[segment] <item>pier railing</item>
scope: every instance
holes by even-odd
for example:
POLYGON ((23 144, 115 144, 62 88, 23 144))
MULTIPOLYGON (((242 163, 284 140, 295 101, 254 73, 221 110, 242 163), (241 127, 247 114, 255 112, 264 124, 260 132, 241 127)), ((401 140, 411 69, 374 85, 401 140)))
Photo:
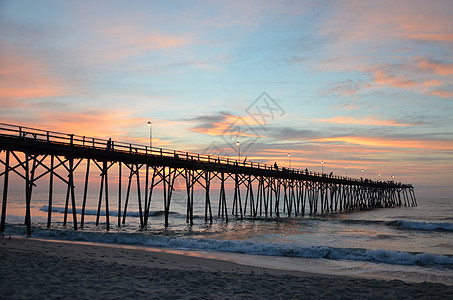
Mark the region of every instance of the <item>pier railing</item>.
POLYGON ((271 170, 281 170, 289 173, 344 180, 352 182, 385 183, 394 183, 389 181, 374 181, 370 179, 360 178, 360 179, 311 171, 284 167, 275 168, 275 166, 263 163, 255 162, 248 160, 240 160, 228 157, 182 151, 156 147, 152 147, 140 144, 124 142, 78 135, 45 130, 3 123, 0 123, 0 136, 28 139, 51 144, 57 144, 80 148, 103 150, 124 153, 154 157, 169 158, 181 160, 209 163, 216 163, 224 165, 245 167, 258 169, 271 170))

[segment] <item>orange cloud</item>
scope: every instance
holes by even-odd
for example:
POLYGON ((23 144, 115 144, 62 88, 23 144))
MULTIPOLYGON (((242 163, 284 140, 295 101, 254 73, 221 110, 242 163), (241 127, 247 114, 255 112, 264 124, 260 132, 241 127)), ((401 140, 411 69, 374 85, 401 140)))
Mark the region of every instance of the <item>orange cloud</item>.
POLYGON ((453 63, 448 63, 436 62, 431 60, 425 59, 421 59, 419 62, 419 67, 423 69, 429 69, 440 75, 453 75, 453 63))
POLYGON ((398 39, 432 41, 436 42, 440 41, 453 42, 453 34, 450 32, 453 27, 453 22, 449 13, 451 5, 449 1, 437 1, 435 6, 427 2, 421 2, 410 4, 404 1, 389 3, 383 2, 344 1, 336 5, 336 12, 322 30, 326 34, 334 34, 341 31, 342 38, 337 41, 341 43, 359 42, 365 40, 373 41, 377 37, 376 42, 380 43, 386 39, 398 39))
POLYGON ((364 88, 389 87, 400 88, 417 93, 445 97, 449 96, 450 92, 427 90, 430 86, 451 85, 451 79, 444 77, 453 75, 453 62, 441 62, 429 59, 435 53, 449 53, 448 44, 453 41, 453 20, 450 13, 451 2, 447 1, 437 1, 435 6, 427 2, 418 2, 412 5, 404 1, 392 3, 380 2, 344 1, 335 5, 335 11, 320 29, 320 34, 332 38, 332 42, 326 46, 327 57, 320 62, 317 67, 323 70, 343 70, 363 72, 372 76, 372 81, 370 85, 362 84, 364 88), (407 41, 425 42, 422 44, 413 44, 413 48, 407 48, 407 41), (436 78, 438 82, 432 81, 433 73, 444 78, 436 78), (429 44, 434 50, 425 50, 425 44, 429 44), (420 58, 420 51, 425 51, 424 58, 420 58), (404 54, 396 53, 404 48, 404 54), (388 65, 383 65, 382 61, 387 61, 388 65))
POLYGON ((374 82, 380 85, 386 85, 394 87, 405 88, 413 87, 417 85, 413 80, 407 80, 405 79, 400 76, 388 75, 386 71, 380 70, 379 70, 374 73, 374 82))
POLYGON ((259 136, 252 130, 248 130, 254 125, 259 125, 249 116, 245 116, 239 117, 227 114, 222 115, 212 116, 206 116, 198 118, 202 123, 192 128, 192 131, 213 136, 219 136, 232 133, 244 137, 254 137, 259 136))
POLYGON ((78 135, 83 135, 97 138, 120 137, 128 134, 127 128, 136 126, 140 123, 147 124, 144 120, 137 119, 131 116, 132 114, 121 111, 107 111, 105 112, 66 112, 62 113, 54 112, 42 112, 40 117, 41 121, 39 125, 41 128, 64 133, 72 133, 78 135))
POLYGON ((423 82, 422 85, 426 88, 434 87, 436 86, 440 86, 444 84, 442 81, 433 79, 432 80, 428 80, 423 82))
POLYGON ((315 121, 322 122, 338 124, 346 124, 361 125, 384 126, 412 126, 416 124, 404 123, 399 123, 394 120, 381 120, 376 118, 370 117, 366 117, 362 119, 351 117, 335 116, 335 117, 328 119, 315 119, 315 121))
POLYGON ((104 40, 105 47, 105 51, 101 51, 102 59, 115 60, 144 53, 152 50, 176 48, 185 46, 192 43, 192 38, 186 35, 182 36, 171 35, 163 33, 150 32, 141 28, 137 28, 133 26, 126 26, 122 27, 113 27, 109 29, 102 30, 101 33, 100 39, 104 40))
POLYGON ((449 98, 453 97, 453 91, 436 90, 432 90, 434 91, 430 91, 430 94, 438 96, 444 98, 449 98))
MULTIPOLYGON (((0 51, 0 98, 8 99, 27 98, 33 98, 52 97, 65 94, 65 88, 59 79, 52 75, 48 67, 43 63, 31 58, 11 49, 7 50, 4 46, 0 51)), ((16 101, 15 105, 19 104, 16 101)))
POLYGON ((313 141, 319 142, 338 143, 342 143, 359 145, 375 147, 396 148, 428 149, 429 150, 453 150, 453 141, 436 141, 414 140, 398 140, 388 139, 369 137, 363 137, 345 136, 343 137, 337 137, 316 139, 313 141))

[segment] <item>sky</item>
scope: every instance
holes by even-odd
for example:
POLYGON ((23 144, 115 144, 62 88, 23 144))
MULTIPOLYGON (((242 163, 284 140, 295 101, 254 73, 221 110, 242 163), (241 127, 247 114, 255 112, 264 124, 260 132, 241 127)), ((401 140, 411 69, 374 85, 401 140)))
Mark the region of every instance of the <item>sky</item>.
POLYGON ((412 183, 419 197, 451 197, 453 190, 453 7, 452 1, 104 1, 50 1, 0 0, 0 122, 61 132, 147 145, 149 140, 148 120, 152 123, 153 147, 245 158, 252 161, 315 171, 349 176, 412 183))

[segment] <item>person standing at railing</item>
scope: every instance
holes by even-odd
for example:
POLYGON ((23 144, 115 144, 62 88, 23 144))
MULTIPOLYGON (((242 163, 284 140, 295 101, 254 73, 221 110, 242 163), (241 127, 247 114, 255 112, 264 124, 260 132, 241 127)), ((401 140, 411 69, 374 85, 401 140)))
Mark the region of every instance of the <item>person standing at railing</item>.
POLYGON ((112 142, 110 137, 109 140, 107 142, 107 149, 112 149, 112 142))

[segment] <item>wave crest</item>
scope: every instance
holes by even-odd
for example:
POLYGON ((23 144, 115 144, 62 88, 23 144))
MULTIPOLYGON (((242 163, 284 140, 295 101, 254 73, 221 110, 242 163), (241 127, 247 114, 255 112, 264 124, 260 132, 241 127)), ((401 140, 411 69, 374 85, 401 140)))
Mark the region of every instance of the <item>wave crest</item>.
POLYGON ((453 223, 449 223, 425 222, 410 221, 404 220, 397 220, 389 223, 389 225, 394 226, 395 226, 406 229, 417 230, 438 231, 453 231, 453 223))
MULTIPOLYGON (((151 235, 143 233, 125 233, 121 232, 113 233, 87 232, 67 230, 46 230, 35 228, 33 235, 39 237, 92 242, 138 245, 153 247, 165 247, 177 249, 213 251, 259 255, 328 259, 333 260, 344 260, 361 261, 390 264, 395 265, 412 265, 453 269, 453 256, 428 253, 416 253, 379 249, 345 248, 338 248, 326 246, 303 246, 296 244, 261 243, 248 240, 218 240, 203 238, 177 237, 173 236, 151 235)), ((9 234, 25 234, 22 227, 13 227, 8 228, 9 234)))

